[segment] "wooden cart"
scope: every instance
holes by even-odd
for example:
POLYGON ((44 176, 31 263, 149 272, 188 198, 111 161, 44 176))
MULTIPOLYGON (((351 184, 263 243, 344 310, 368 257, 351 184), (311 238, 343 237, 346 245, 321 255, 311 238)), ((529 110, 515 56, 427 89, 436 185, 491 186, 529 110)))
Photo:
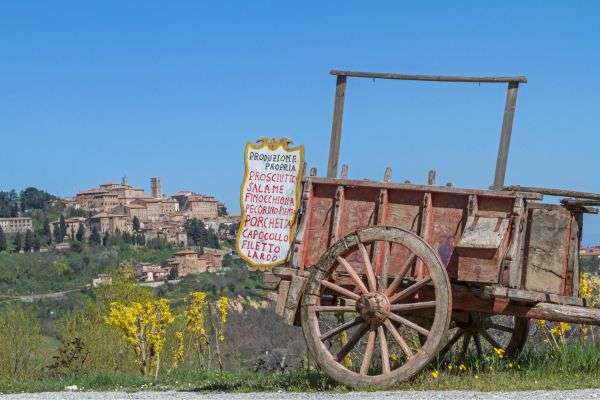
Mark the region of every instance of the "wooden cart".
POLYGON ((337 77, 336 97, 328 174, 327 178, 311 175, 304 180, 302 205, 295 244, 289 266, 276 268, 265 276, 265 287, 276 292, 276 312, 291 324, 301 325, 310 353, 323 370, 335 380, 348 386, 387 385, 411 378, 437 357, 441 357, 454 347, 461 358, 471 351, 480 354, 493 349, 508 356, 516 356, 526 342, 530 318, 600 325, 600 310, 587 308, 578 294, 579 270, 579 249, 582 227, 582 213, 597 211, 588 205, 600 200, 596 194, 538 188, 504 187, 504 177, 518 84, 527 81, 522 77, 447 77, 332 71, 337 77), (508 83, 508 93, 493 190, 474 190, 435 185, 435 173, 430 172, 428 185, 391 183, 391 172, 387 170, 383 181, 348 180, 346 167, 336 179, 345 86, 347 76, 388 79, 496 83, 508 83), (568 196, 561 204, 541 204, 543 194, 568 196))

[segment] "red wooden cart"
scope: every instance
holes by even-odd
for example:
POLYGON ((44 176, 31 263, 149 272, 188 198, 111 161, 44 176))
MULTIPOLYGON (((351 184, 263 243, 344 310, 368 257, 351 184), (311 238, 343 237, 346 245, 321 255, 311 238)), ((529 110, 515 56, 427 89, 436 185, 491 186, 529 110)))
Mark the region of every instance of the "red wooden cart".
POLYGON ((597 212, 590 205, 600 200, 598 194, 540 188, 504 187, 504 177, 518 85, 527 81, 522 77, 448 77, 332 71, 338 77, 328 173, 328 178, 316 177, 314 171, 304 180, 302 204, 293 254, 289 265, 265 274, 265 287, 276 292, 276 312, 291 324, 301 325, 310 353, 322 369, 335 380, 348 386, 387 385, 411 378, 436 358, 450 353, 463 357, 470 351, 480 354, 494 348, 508 356, 516 356, 527 340, 529 318, 600 325, 600 310, 588 308, 578 296, 579 252, 583 212, 597 212), (430 172, 428 185, 392 183, 389 169, 382 182, 347 179, 347 168, 343 168, 341 179, 336 178, 346 77, 413 80, 496 83, 503 82, 509 85, 493 190, 475 190, 435 185, 435 173, 430 172), (540 203, 544 194, 568 196, 561 204, 540 203))

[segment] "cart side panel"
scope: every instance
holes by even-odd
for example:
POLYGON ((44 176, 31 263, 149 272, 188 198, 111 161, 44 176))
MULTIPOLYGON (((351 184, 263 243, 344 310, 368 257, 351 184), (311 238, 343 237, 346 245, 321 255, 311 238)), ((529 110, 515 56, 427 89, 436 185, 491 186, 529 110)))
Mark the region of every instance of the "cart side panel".
MULTIPOLYGON (((417 233, 419 233, 420 217, 422 209, 423 197, 423 193, 414 191, 402 190, 388 190, 388 200, 387 209, 382 224, 384 225, 397 227, 417 233)), ((391 274, 397 273, 407 258, 410 256, 407 249, 401 246, 392 246, 389 265, 389 270, 391 274)))
POLYGON ((430 226, 424 235, 424 239, 437 251, 443 264, 446 266, 450 277, 457 277, 458 255, 456 251, 456 245, 461 237, 467 215, 468 196, 442 193, 432 193, 432 204, 430 226))
POLYGON ((512 240, 510 227, 511 217, 514 205, 514 199, 491 196, 477 196, 474 200, 475 205, 469 213, 461 240, 457 245, 458 263, 457 279, 461 281, 487 283, 501 283, 501 266, 512 240))
POLYGON ((322 254, 326 251, 330 244, 329 238, 333 222, 333 213, 335 202, 336 187, 332 185, 313 185, 309 201, 310 207, 307 208, 305 218, 307 218, 305 229, 303 236, 303 242, 301 247, 302 255, 300 262, 300 267, 310 266, 316 264, 322 254))
POLYGON ((571 249, 571 228, 573 215, 566 209, 560 205, 537 204, 530 204, 528 208, 528 217, 524 269, 524 289, 548 293, 569 295, 569 285, 566 284, 569 266, 569 256, 571 249))

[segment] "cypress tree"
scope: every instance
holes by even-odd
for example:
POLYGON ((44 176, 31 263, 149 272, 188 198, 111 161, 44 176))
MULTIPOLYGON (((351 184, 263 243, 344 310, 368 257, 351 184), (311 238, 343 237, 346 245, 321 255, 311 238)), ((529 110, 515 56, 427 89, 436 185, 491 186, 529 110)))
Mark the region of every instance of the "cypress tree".
POLYGON ((100 245, 102 241, 102 239, 100 236, 96 227, 93 227, 89 239, 89 243, 94 246, 100 245))
POLYGON ((134 216, 132 221, 133 229, 135 232, 139 232, 140 228, 140 222, 137 216, 134 216))
POLYGON ((23 238, 21 232, 17 232, 14 238, 14 251, 18 253, 19 252, 21 251, 23 243, 23 238))
POLYGON ((54 241, 57 243, 61 243, 63 240, 64 236, 61 237, 61 234, 59 225, 55 225, 53 231, 54 241))
POLYGON ((1 226, 0 229, 0 252, 5 251, 7 248, 6 237, 2 228, 1 226))
POLYGON ((84 238, 85 232, 84 227, 82 223, 80 223, 75 237, 77 241, 82 242, 84 238))
POLYGON ((43 237, 47 245, 52 243, 52 234, 50 226, 49 220, 46 218, 44 222, 43 229, 43 237))
POLYGON ((26 232, 25 237, 24 244, 23 248, 25 252, 28 252, 32 250, 33 246, 33 233, 32 231, 28 229, 26 232))
POLYGON ((67 234, 67 228, 65 220, 64 215, 61 215, 60 218, 59 222, 61 242, 67 234))

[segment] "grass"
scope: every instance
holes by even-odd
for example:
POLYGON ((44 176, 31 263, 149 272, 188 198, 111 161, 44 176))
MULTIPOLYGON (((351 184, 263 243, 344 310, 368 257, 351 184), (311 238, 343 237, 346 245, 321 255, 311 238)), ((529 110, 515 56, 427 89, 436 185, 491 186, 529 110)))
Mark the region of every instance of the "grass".
MULTIPOLYGON (((519 361, 510 361, 493 357, 480 360, 470 360, 465 371, 459 371, 457 365, 452 365, 452 369, 448 369, 448 364, 434 363, 431 368, 422 372, 411 381, 398 384, 391 388, 397 390, 457 390, 498 391, 600 388, 600 346, 596 345, 585 346, 571 345, 559 351, 531 351, 524 354, 519 361)), ((0 393, 59 391, 70 385, 76 385, 80 390, 123 391, 160 390, 249 392, 260 391, 348 391, 345 387, 338 385, 318 370, 314 369, 302 369, 281 373, 221 372, 185 369, 180 369, 168 374, 164 374, 156 381, 136 375, 102 373, 32 380, 14 381, 0 380, 0 393)))

